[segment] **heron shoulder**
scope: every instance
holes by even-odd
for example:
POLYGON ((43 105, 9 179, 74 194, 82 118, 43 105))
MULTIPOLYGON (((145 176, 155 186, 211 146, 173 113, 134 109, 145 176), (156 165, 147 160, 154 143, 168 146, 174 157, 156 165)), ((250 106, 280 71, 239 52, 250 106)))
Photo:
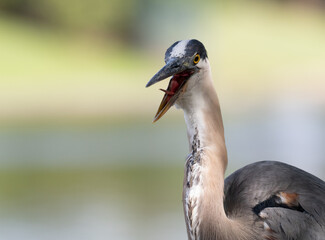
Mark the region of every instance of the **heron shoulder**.
POLYGON ((225 180, 224 197, 224 206, 226 214, 229 218, 244 219, 250 216, 254 223, 263 223, 265 231, 279 239, 291 237, 289 239, 323 239, 319 237, 325 235, 325 183, 320 179, 300 169, 284 163, 273 161, 263 161, 248 165, 238 170, 232 174, 225 180), (314 226, 314 230, 309 226, 314 226))

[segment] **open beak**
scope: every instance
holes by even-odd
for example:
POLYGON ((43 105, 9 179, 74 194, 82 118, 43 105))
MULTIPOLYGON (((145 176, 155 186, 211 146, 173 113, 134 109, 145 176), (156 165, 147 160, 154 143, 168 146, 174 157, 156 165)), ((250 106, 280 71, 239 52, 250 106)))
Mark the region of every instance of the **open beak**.
POLYGON ((194 69, 189 67, 186 60, 185 62, 183 59, 171 59, 161 70, 157 72, 147 84, 146 87, 148 87, 158 82, 171 76, 174 76, 170 80, 169 84, 166 90, 159 89, 166 93, 163 98, 156 114, 154 118, 153 122, 155 122, 161 118, 176 101, 180 94, 182 90, 185 90, 184 86, 185 86, 187 81, 195 71, 194 69))

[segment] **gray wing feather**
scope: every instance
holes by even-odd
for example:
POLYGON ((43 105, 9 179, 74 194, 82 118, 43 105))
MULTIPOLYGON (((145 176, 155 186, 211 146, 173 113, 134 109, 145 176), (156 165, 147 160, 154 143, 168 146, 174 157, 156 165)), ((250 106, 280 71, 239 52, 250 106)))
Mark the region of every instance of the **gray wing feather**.
POLYGON ((280 162, 270 161, 263 161, 248 165, 230 175, 225 181, 225 196, 224 205, 226 213, 230 218, 244 218, 248 216, 255 219, 256 222, 263 221, 268 224, 272 233, 276 239, 325 239, 325 183, 320 179, 300 169, 280 162), (286 208, 278 207, 266 207, 263 211, 263 218, 254 213, 252 209, 258 204, 280 192, 297 193, 299 197, 298 200, 300 205, 304 211, 302 212, 286 208))
POLYGON ((294 210, 282 208, 267 208, 263 210, 264 220, 272 230, 277 238, 278 239, 300 239, 304 240, 308 239, 319 240, 323 240, 325 237, 325 231, 324 226, 318 224, 312 216, 306 213, 299 212, 294 210))

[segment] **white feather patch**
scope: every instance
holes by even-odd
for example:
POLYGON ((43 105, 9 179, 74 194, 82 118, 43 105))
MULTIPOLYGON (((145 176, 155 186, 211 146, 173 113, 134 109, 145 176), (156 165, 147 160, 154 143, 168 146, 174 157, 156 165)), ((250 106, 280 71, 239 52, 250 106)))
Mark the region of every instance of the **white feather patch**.
POLYGON ((185 50, 187 45, 189 41, 190 40, 183 40, 178 43, 178 44, 174 46, 171 52, 171 57, 183 57, 185 54, 185 50))
POLYGON ((268 214, 262 211, 259 213, 259 216, 264 219, 268 217, 268 214))
POLYGON ((265 230, 270 231, 271 230, 269 226, 266 222, 263 222, 264 228, 265 230))
POLYGON ((187 178, 187 182, 191 183, 189 187, 187 187, 186 191, 186 195, 185 199, 186 203, 185 207, 186 211, 186 215, 191 239, 195 240, 199 240, 199 222, 200 224, 199 217, 199 210, 200 200, 202 192, 202 181, 201 174, 202 168, 200 164, 198 163, 194 163, 196 164, 193 164, 190 172, 188 173, 187 178))

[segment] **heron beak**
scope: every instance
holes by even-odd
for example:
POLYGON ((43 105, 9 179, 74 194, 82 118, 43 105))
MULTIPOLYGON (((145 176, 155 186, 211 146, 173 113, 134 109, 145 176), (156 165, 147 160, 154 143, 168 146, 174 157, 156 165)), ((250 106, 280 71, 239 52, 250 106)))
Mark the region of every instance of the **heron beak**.
POLYGON ((170 80, 169 84, 166 90, 161 89, 165 94, 161 102, 157 112, 154 118, 153 122, 155 122, 161 118, 169 109, 176 101, 185 85, 187 81, 195 71, 189 67, 189 65, 185 59, 172 59, 160 70, 157 72, 147 84, 146 87, 148 87, 158 82, 171 76, 174 76, 170 80))

